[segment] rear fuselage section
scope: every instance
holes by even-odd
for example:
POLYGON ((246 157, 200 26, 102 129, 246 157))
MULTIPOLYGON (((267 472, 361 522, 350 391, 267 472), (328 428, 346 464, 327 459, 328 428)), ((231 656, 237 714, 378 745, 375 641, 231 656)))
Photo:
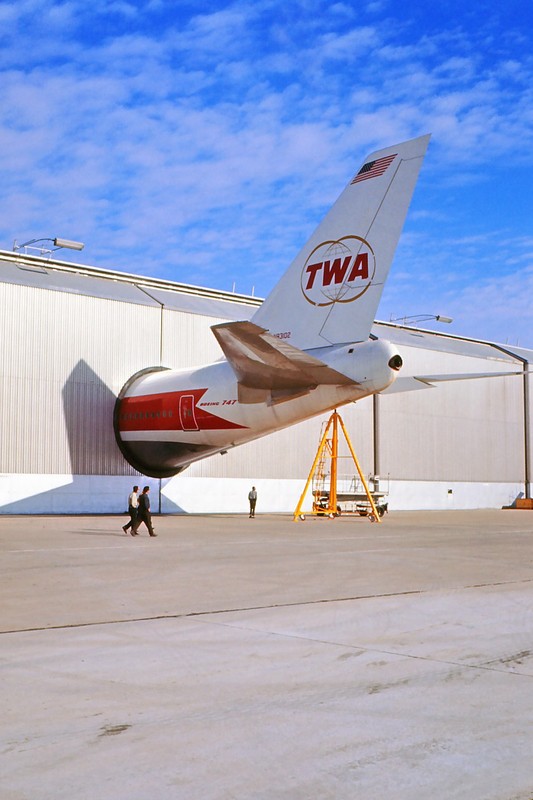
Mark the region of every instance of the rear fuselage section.
POLYGON ((397 374, 399 357, 395 348, 387 342, 377 340, 357 344, 325 348, 313 354, 353 381, 347 385, 320 385, 309 389, 300 396, 280 402, 241 403, 238 399, 238 382, 231 366, 226 360, 192 370, 168 370, 158 367, 132 376, 119 395, 115 407, 114 424, 117 443, 128 462, 143 474, 160 478, 175 475, 194 461, 252 440, 382 390, 392 383, 397 374))

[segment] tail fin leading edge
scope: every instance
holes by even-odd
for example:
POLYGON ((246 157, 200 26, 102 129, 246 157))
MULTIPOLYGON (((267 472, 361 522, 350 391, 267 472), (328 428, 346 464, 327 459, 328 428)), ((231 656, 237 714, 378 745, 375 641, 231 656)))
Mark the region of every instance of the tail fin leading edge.
POLYGON ((421 137, 372 153, 348 185, 270 294, 252 318, 252 322, 302 350, 348 342, 364 341, 368 338, 429 141, 430 135, 421 137))

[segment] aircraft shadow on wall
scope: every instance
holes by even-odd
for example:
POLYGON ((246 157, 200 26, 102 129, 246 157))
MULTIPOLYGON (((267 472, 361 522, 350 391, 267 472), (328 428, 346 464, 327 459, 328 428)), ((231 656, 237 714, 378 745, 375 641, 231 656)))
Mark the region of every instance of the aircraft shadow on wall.
MULTIPOLYGON (((64 513, 65 503, 72 509, 72 513, 94 513, 95 506, 92 498, 88 506, 84 506, 88 492, 104 494, 106 476, 124 476, 131 470, 131 483, 135 483, 137 476, 124 461, 115 443, 112 421, 116 395, 84 360, 80 360, 69 375, 62 389, 62 404, 69 452, 72 477, 55 488, 16 501, 0 504, 3 513, 14 514, 43 513, 43 509, 48 509, 47 513, 64 513), (86 479, 92 475, 96 476, 94 482, 86 479)), ((127 493, 123 495, 116 493, 116 514, 125 511, 127 493)), ((183 509, 165 497, 165 506, 169 513, 183 513, 183 509)))

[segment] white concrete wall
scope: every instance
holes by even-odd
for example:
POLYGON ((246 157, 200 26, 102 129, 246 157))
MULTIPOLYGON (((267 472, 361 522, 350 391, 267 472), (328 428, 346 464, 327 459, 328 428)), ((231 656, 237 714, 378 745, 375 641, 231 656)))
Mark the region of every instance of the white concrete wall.
POLYGON ((294 511, 305 485, 305 480, 291 480, 261 479, 252 481, 247 478, 236 478, 221 480, 205 478, 191 478, 178 476, 164 486, 162 492, 162 511, 168 513, 176 513, 176 507, 187 513, 249 513, 248 494, 253 485, 257 488, 258 496, 256 513, 290 513, 294 511))
POLYGON ((516 498, 523 496, 524 485, 520 483, 490 483, 449 481, 445 482, 429 481, 390 481, 388 500, 390 510, 430 510, 496 508, 511 505, 516 498))
MULTIPOLYGON (((523 386, 521 377, 510 376, 439 383, 434 387, 380 397, 380 470, 397 480, 450 481, 505 483, 523 480, 525 458, 524 447, 523 386)), ((400 377, 405 373, 410 375, 484 373, 521 370, 521 364, 485 358, 474 358, 464 355, 434 352, 402 346, 401 351, 405 362, 400 377)))
MULTIPOLYGON (((127 498, 133 484, 142 482, 133 476, 88 475, 83 476, 63 474, 47 475, 25 474, 0 475, 0 497, 2 502, 0 514, 74 514, 121 513, 127 509, 127 498)), ((155 494, 153 506, 157 508, 158 481, 151 481, 155 494)))
MULTIPOLYGON (((152 511, 167 514, 248 513, 247 495, 252 485, 250 478, 231 478, 223 479, 180 476, 164 481, 142 477, 126 476, 17 475, 0 475, 1 514, 121 514, 126 510, 128 494, 134 484, 150 486, 152 511)), ((382 480, 382 486, 387 493, 383 500, 389 503, 389 511, 417 509, 426 510, 496 508, 511 504, 516 497, 522 496, 523 486, 518 483, 472 483, 450 482, 394 481, 382 480)), ((292 513, 295 509, 305 485, 305 479, 288 480, 261 478, 253 481, 258 491, 257 513, 292 513)), ((309 512, 311 508, 311 496, 308 492, 303 510, 309 512)))

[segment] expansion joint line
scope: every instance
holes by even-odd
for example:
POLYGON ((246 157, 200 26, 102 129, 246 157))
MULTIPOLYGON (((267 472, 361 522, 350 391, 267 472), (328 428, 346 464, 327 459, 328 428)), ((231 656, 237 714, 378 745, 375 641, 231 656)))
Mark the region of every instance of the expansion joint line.
MULTIPOLYGON (((0 631, 0 635, 75 629, 90 627, 125 624, 163 620, 184 619, 274 609, 301 607, 387 598, 410 596, 422 596, 433 593, 435 589, 421 589, 406 591, 332 598, 324 598, 312 600, 282 603, 273 603, 262 605, 186 612, 173 614, 149 615, 144 617, 126 618, 106 620, 96 620, 88 622, 71 623, 4 630, 0 631)), ((510 581, 506 581, 475 584, 458 587, 446 587, 450 591, 454 591, 524 584, 533 582, 533 578, 510 581)))

